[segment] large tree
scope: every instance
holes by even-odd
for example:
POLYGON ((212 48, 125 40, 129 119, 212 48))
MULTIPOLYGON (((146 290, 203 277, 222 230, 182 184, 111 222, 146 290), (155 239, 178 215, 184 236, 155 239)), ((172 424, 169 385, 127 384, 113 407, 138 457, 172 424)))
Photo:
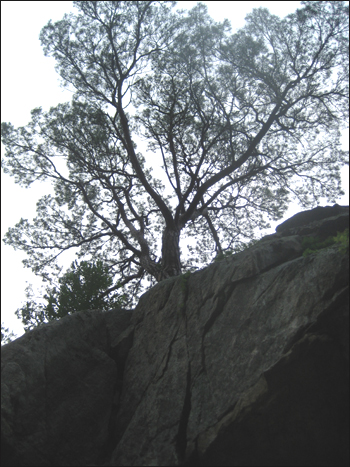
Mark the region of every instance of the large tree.
POLYGON ((294 13, 282 19, 261 8, 247 15, 245 28, 231 35, 229 22, 217 23, 210 18, 205 5, 199 4, 188 12, 176 11, 172 2, 126 1, 86 1, 73 3, 78 11, 53 24, 49 22, 41 31, 40 39, 46 55, 54 57, 62 82, 76 92, 71 103, 61 104, 45 113, 39 108, 33 109, 31 123, 17 130, 9 123, 2 123, 2 139, 6 149, 3 166, 23 187, 42 179, 51 181, 55 193, 39 199, 33 224, 23 219, 6 233, 5 242, 28 253, 25 264, 43 277, 61 252, 78 247, 80 257, 100 259, 115 273, 117 287, 131 288, 137 294, 143 277, 159 281, 205 263, 218 253, 237 247, 254 236, 254 229, 266 227, 268 219, 280 219, 293 199, 305 207, 315 206, 322 196, 333 202, 341 194, 340 169, 348 160, 340 145, 340 131, 346 120, 348 109, 348 5, 340 1, 307 1, 294 13), (192 257, 180 258, 180 236, 191 239, 192 257))

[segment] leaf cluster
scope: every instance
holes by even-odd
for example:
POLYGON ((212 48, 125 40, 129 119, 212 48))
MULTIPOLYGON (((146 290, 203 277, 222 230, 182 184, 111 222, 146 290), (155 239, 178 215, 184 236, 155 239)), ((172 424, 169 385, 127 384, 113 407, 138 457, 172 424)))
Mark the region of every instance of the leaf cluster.
POLYGON ((337 236, 330 236, 325 238, 310 236, 304 237, 302 241, 303 255, 304 257, 308 256, 328 247, 333 245, 337 245, 341 253, 346 254, 349 250, 349 229, 346 229, 342 232, 337 232, 337 236))
POLYGON ((31 298, 31 287, 27 288, 27 296, 28 300, 22 308, 18 309, 15 313, 22 322, 26 331, 41 324, 60 319, 65 316, 76 312, 96 309, 103 310, 107 310, 116 307, 126 306, 127 301, 125 295, 119 295, 115 293, 111 293, 110 289, 113 283, 113 279, 107 267, 103 264, 101 260, 94 262, 81 261, 80 263, 74 261, 71 266, 58 280, 60 286, 51 288, 48 287, 43 297, 47 304, 39 303, 31 298))
POLYGON ((17 337, 10 329, 5 327, 2 322, 1 327, 1 345, 3 345, 8 344, 8 343, 13 341, 17 337))

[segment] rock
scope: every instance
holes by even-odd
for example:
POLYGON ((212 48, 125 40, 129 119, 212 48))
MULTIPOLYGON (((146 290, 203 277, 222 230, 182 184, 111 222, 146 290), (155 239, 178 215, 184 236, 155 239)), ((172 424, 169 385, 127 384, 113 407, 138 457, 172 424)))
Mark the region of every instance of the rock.
POLYGON ((263 239, 253 247, 192 274, 169 279, 160 283, 142 296, 135 310, 78 313, 36 329, 2 348, 2 465, 341 465, 348 465, 348 313, 348 258, 334 246, 303 258, 302 235, 317 235, 321 230, 333 231, 347 216, 343 209, 335 215, 333 208, 324 218, 305 217, 305 224, 299 222, 263 239))
POLYGON ((318 206, 314 209, 301 212, 296 214, 281 224, 276 227, 276 232, 285 235, 290 235, 295 233, 298 231, 299 235, 305 235, 310 232, 314 234, 327 236, 330 235, 335 235, 337 231, 343 231, 344 229, 349 227, 349 206, 339 206, 337 203, 332 206, 318 206))
POLYGON ((111 417, 118 405, 117 392, 121 390, 121 378, 127 350, 131 343, 131 333, 126 332, 131 319, 131 312, 119 311, 100 312, 95 310, 83 313, 77 313, 31 331, 13 342, 2 347, 1 388, 1 465, 87 465, 91 459, 104 459, 104 451, 108 445, 111 417))

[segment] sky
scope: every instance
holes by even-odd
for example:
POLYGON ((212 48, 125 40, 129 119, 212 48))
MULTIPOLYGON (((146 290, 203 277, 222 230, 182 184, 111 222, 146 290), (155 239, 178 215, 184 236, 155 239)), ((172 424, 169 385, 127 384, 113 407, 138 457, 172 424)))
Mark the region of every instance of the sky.
MULTIPOLYGON (((33 108, 42 106, 44 111, 62 102, 70 101, 73 94, 60 88, 59 76, 54 70, 55 60, 44 56, 39 39, 40 30, 51 19, 55 21, 62 19, 63 14, 76 11, 71 1, 1 1, 1 122, 10 122, 16 127, 26 125, 30 119, 30 112, 33 108)), ((1 243, 1 322, 18 336, 24 333, 22 323, 13 313, 25 303, 25 288, 32 283, 34 290, 41 286, 41 280, 28 269, 23 266, 22 261, 27 255, 1 243)), ((13 178, 1 172, 1 238, 3 238, 8 228, 15 225, 21 217, 31 220, 35 215, 36 201, 48 191, 48 186, 42 183, 27 189, 15 184, 13 178)), ((300 2, 294 1, 277 2, 273 1, 209 1, 203 3, 207 4, 210 15, 218 22, 226 18, 230 20, 233 31, 244 26, 244 18, 252 9, 262 6, 267 8, 275 15, 284 16, 294 11, 300 6, 300 2)), ((344 172, 343 184, 347 194, 338 200, 338 204, 349 205, 347 168, 344 172)), ((284 217, 285 220, 302 209, 292 205, 284 217)), ((193 1, 181 2, 177 5, 186 9, 193 7, 197 2, 193 1)), ((269 233, 273 233, 276 225, 284 220, 274 223, 269 233)), ((349 148, 344 136, 344 150, 349 148)), ((0 152, 3 154, 3 145, 0 152)), ((74 258, 69 261, 68 266, 74 258)))

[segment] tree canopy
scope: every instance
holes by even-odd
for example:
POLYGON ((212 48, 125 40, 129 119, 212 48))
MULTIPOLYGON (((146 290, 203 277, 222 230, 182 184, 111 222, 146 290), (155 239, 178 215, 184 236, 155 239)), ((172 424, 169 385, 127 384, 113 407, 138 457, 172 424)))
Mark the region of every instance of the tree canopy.
POLYGON ((269 219, 280 220, 292 199, 305 208, 315 206, 323 196, 333 203, 341 193, 340 170, 347 161, 347 154, 341 150, 340 134, 348 115, 348 4, 341 1, 307 1, 294 13, 280 19, 264 8, 254 9, 246 18, 246 26, 232 34, 228 20, 218 24, 210 17, 204 4, 198 4, 188 12, 174 9, 174 2, 128 1, 74 1, 78 13, 66 15, 61 21, 48 23, 41 31, 40 38, 45 55, 54 57, 63 84, 75 90, 72 102, 58 105, 47 112, 35 108, 29 125, 16 129, 9 123, 2 123, 2 140, 7 150, 1 166, 23 187, 42 180, 52 182, 55 195, 46 195, 37 202, 37 215, 33 222, 23 219, 7 232, 4 242, 29 254, 24 264, 47 279, 60 253, 78 247, 78 257, 100 259, 116 277, 114 286, 138 296, 144 278, 153 283, 206 264, 216 255, 252 239, 256 228, 265 228, 269 219), (189 239, 189 255, 180 255, 186 246, 182 240, 189 239))

